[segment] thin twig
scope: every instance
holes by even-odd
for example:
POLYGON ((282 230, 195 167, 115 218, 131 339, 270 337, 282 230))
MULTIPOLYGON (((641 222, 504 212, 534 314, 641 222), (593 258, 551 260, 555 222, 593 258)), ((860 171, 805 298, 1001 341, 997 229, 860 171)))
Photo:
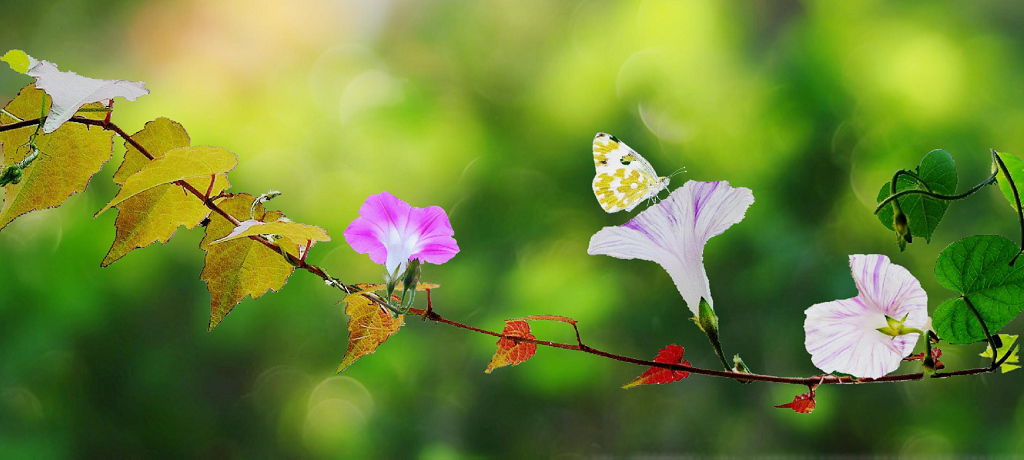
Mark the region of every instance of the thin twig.
POLYGON ((932 198, 949 201, 962 199, 974 193, 983 187, 994 183, 996 179, 996 173, 993 173, 989 178, 965 192, 957 195, 943 195, 924 190, 916 189, 911 189, 892 194, 877 205, 874 214, 880 212, 885 205, 898 198, 906 195, 915 194, 922 194, 932 198))
MULTIPOLYGON (((433 310, 429 290, 427 310, 410 309, 409 313, 437 322, 487 335, 519 342, 527 342, 549 347, 582 352, 618 361, 648 367, 654 367, 742 381, 759 381, 800 385, 808 387, 825 384, 855 384, 893 382, 917 380, 924 378, 924 373, 916 373, 886 376, 878 378, 860 378, 827 374, 809 377, 784 377, 707 369, 679 364, 665 363, 639 359, 607 352, 585 345, 582 341, 577 326, 573 325, 577 338, 577 344, 572 344, 510 336, 461 323, 442 317, 433 310)), ((81 117, 74 117, 69 121, 113 131, 150 160, 156 158, 115 124, 81 117)), ((217 205, 216 198, 210 198, 183 180, 176 183, 195 196, 207 207, 237 226, 240 222, 217 205)), ((343 291, 359 290, 357 287, 337 282, 322 269, 303 260, 297 260, 294 265, 319 277, 343 291)), ((970 375, 993 372, 994 368, 976 368, 950 372, 933 374, 930 378, 944 378, 960 375, 970 375)), ((37 119, 0 126, 0 132, 36 125, 41 121, 37 119)), ((258 236, 248 237, 279 253, 279 246, 258 236)), ((967 195, 994 180, 994 176, 989 180, 977 186, 963 196, 967 195)), ((372 301, 386 305, 378 299, 368 296, 372 301)), ((923 191, 906 191, 910 192, 927 193, 923 191)), ((887 200, 896 199, 895 194, 887 200)), ((1002 361, 1009 357, 1008 352, 1002 361)))
POLYGON ((1008 184, 1013 193, 1015 203, 1015 207, 1018 215, 1021 229, 1021 248, 1009 264, 1010 266, 1014 265, 1017 259, 1024 251, 1024 210, 1022 210, 1021 199, 1016 186, 1006 166, 996 151, 992 148, 991 152, 994 160, 998 165, 1000 169, 1004 174, 1008 184))
POLYGON ((991 370, 997 368, 997 359, 998 359, 996 343, 979 311, 977 310, 966 296, 961 297, 969 309, 974 315, 980 324, 988 342, 992 349, 993 354, 991 370))
MULTIPOLYGON (((479 328, 444 318, 433 310, 410 309, 409 314, 422 315, 426 319, 464 329, 517 342, 526 342, 548 347, 587 353, 618 361, 649 367, 654 367, 677 371, 684 371, 708 376, 728 378, 740 381, 759 381, 807 386, 825 384, 853 384, 878 383, 920 380, 925 377, 924 372, 886 376, 878 378, 860 378, 827 374, 809 377, 785 377, 714 370, 679 364, 663 363, 633 358, 604 351, 582 344, 572 344, 504 335, 504 334, 479 328)), ((992 372, 994 370, 986 367, 943 373, 935 373, 930 377, 939 379, 959 375, 972 375, 992 372)))

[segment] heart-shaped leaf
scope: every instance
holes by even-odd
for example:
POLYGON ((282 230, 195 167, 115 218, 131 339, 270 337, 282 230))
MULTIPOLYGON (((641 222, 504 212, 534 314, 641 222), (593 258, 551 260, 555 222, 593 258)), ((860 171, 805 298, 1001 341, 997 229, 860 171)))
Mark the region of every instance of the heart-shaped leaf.
MULTIPOLYGON (((1024 195, 1020 195, 1024 190, 1024 161, 1012 154, 1001 153, 997 153, 1005 168, 1017 189, 1021 200, 1024 200, 1024 195)), ((1016 211, 1017 205, 1017 201, 1014 196, 1010 181, 1000 167, 997 177, 997 184, 1012 208, 1016 211)))
MULTIPOLYGON (((897 192, 913 189, 928 190, 938 194, 949 195, 955 193, 958 180, 955 163, 951 155, 943 150, 933 150, 924 157, 915 172, 924 181, 924 185, 908 175, 901 175, 897 181, 897 192)), ((932 234, 948 207, 949 202, 928 197, 922 194, 908 194, 897 199, 901 209, 907 215, 911 236, 922 237, 929 243, 932 234)), ((893 221, 894 213, 892 204, 887 204, 877 215, 882 224, 890 230, 894 230, 893 221)), ((876 201, 880 203, 891 194, 891 183, 887 182, 882 187, 876 201)))
POLYGON ((1020 249, 1014 242, 1000 236, 990 235, 980 235, 966 238, 951 244, 940 254, 936 262, 935 275, 941 285, 960 294, 957 298, 948 299, 936 308, 932 318, 935 331, 939 336, 950 343, 965 344, 985 340, 986 336, 982 324, 976 319, 979 314, 991 334, 995 334, 1024 310, 1024 261, 1009 265, 1020 249), (971 306, 977 311, 977 315, 972 311, 971 306))

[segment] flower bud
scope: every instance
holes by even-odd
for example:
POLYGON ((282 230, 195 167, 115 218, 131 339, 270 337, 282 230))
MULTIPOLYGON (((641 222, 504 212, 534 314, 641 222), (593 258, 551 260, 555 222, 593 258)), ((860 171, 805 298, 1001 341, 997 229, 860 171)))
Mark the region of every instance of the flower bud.
POLYGON ((907 243, 912 243, 912 238, 907 217, 902 211, 897 200, 893 200, 893 208, 894 212, 893 223, 897 238, 897 242, 902 252, 905 248, 907 243))
POLYGON ((698 311, 697 323, 701 330, 710 336, 714 335, 717 339, 718 333, 718 319, 714 312, 705 299, 701 298, 698 311))
POLYGON ((403 281, 405 290, 415 290, 418 284, 421 274, 421 269, 422 265, 419 259, 414 259, 409 262, 403 281))
POLYGON ((19 184, 23 176, 22 170, 16 165, 11 165, 4 169, 0 177, 0 186, 4 186, 8 184, 19 184))
POLYGON ((922 362, 923 372, 925 377, 929 377, 936 372, 936 361, 932 356, 930 343, 928 343, 926 351, 922 362))
MULTIPOLYGON (((732 369, 733 372, 740 373, 750 374, 752 373, 748 366, 744 362, 738 354, 734 354, 733 361, 734 365, 732 369)), ((741 383, 752 383, 754 380, 747 380, 737 379, 741 383)))

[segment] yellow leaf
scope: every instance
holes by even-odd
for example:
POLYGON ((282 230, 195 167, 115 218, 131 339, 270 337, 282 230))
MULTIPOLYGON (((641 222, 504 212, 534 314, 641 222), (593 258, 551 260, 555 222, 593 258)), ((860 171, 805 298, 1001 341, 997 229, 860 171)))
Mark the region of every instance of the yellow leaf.
MULTIPOLYGON (((85 191, 91 178, 110 159, 112 150, 112 134, 99 127, 68 123, 51 134, 39 134, 35 142, 41 154, 23 170, 23 177, 19 184, 6 184, 6 194, 0 214, 0 229, 4 228, 17 217, 28 212, 60 206, 71 194, 85 191)), ((11 117, 8 113, 22 120, 35 119, 40 116, 45 98, 44 93, 30 85, 20 92, 4 109, 7 113, 0 113, 0 124, 10 124, 20 120, 11 117)), ((27 143, 36 131, 35 125, 0 133, 0 144, 5 155, 4 164, 9 165, 22 161, 31 153, 27 143)), ((82 115, 94 119, 102 119, 106 114, 95 112, 82 115)))
POLYGON ((31 58, 26 53, 21 50, 13 49, 15 50, 10 50, 1 57, 0 60, 7 62, 12 69, 20 73, 25 74, 31 66, 31 58))
MULTIPOLYGON (((220 215, 213 213, 200 247, 207 252, 201 279, 206 281, 211 295, 211 331, 240 302, 247 296, 257 299, 269 290, 277 291, 283 286, 295 268, 280 255, 263 244, 252 239, 241 239, 214 245, 210 243, 228 235, 236 226, 220 215)), ((219 206, 236 219, 248 219, 254 196, 246 194, 239 194, 218 202, 219 206)), ((272 223, 283 217, 281 212, 264 210, 262 204, 256 207, 256 218, 272 223)), ((289 252, 298 250, 293 245, 282 239, 278 244, 283 244, 289 252)))
POLYGON ((223 148, 206 146, 197 146, 193 147, 182 147, 166 151, 163 156, 145 164, 139 171, 125 179, 123 186, 115 198, 96 214, 97 216, 114 206, 133 196, 157 186, 171 183, 182 180, 189 180, 201 178, 207 178, 207 183, 214 175, 228 172, 237 166, 237 157, 223 148))
POLYGON ((348 295, 344 300, 347 304, 345 313, 351 317, 348 324, 349 336, 348 347, 345 355, 336 372, 341 372, 358 359, 368 354, 374 353, 377 347, 398 331, 404 323, 404 314, 394 318, 391 313, 369 299, 360 292, 348 295))
POLYGON ((320 241, 331 241, 325 230, 319 227, 288 221, 264 222, 254 219, 250 219, 241 222, 230 234, 218 240, 211 242, 211 244, 216 244, 250 236, 269 234, 279 235, 290 240, 301 247, 320 241))
MULTIPOLYGON (((114 242, 101 265, 108 266, 134 249, 144 247, 156 242, 166 243, 182 225, 189 229, 196 227, 211 212, 199 198, 190 193, 185 193, 181 187, 164 183, 129 198, 117 205, 118 216, 114 224, 117 230, 114 242)), ((130 137, 156 158, 162 157, 167 151, 190 145, 189 137, 181 125, 166 118, 160 118, 146 124, 144 129, 130 137)), ((124 162, 114 175, 114 182, 122 186, 125 180, 151 161, 126 141, 126 154, 124 162)), ((210 193, 216 195, 229 187, 226 175, 219 174, 210 193)), ((187 181, 202 193, 209 189, 211 178, 197 178, 187 181)))

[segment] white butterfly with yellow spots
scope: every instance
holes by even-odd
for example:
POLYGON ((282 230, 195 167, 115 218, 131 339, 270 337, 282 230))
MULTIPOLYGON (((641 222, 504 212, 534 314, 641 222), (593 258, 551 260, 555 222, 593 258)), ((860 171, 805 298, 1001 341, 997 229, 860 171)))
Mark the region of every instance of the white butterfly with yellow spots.
POLYGON ((592 184, 595 195, 603 209, 609 213, 617 212, 622 210, 631 211, 641 202, 648 199, 656 199, 657 195, 668 186, 671 176, 658 176, 654 169, 642 156, 615 137, 605 133, 599 133, 594 138, 593 147, 596 175, 592 184))

